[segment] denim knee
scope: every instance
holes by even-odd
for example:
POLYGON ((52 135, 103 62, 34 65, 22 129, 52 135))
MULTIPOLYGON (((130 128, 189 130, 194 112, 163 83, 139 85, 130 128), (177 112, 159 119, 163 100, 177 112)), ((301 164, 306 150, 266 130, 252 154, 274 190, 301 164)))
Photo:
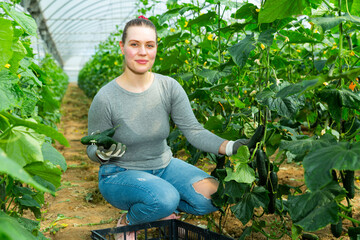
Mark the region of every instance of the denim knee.
POLYGON ((178 207, 180 199, 180 196, 178 192, 177 191, 173 191, 165 190, 163 196, 159 196, 159 203, 158 201, 160 211, 163 212, 164 217, 165 217, 173 213, 178 207))

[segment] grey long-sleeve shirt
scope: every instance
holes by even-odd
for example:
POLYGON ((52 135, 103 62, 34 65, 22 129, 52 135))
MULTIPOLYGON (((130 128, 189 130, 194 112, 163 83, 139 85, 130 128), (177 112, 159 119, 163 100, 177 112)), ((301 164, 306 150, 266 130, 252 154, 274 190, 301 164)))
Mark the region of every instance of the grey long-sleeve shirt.
POLYGON ((89 134, 98 130, 102 131, 119 125, 113 137, 114 140, 125 144, 127 148, 125 154, 120 158, 114 158, 109 161, 121 167, 129 169, 145 170, 156 169, 166 167, 172 157, 172 152, 166 141, 170 131, 169 115, 190 143, 197 148, 206 152, 217 154, 220 146, 225 139, 220 138, 204 128, 197 120, 194 115, 188 98, 183 88, 175 79, 158 74, 154 74, 155 78, 151 86, 145 91, 141 93, 134 93, 126 90, 119 86, 115 80, 102 87, 94 98, 89 110, 88 119, 88 132, 89 134))

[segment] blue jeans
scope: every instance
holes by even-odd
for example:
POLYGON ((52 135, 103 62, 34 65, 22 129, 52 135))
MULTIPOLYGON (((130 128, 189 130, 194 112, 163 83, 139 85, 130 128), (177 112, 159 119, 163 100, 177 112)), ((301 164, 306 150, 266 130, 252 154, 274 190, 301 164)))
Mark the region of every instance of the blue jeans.
POLYGON ((112 164, 106 164, 101 166, 99 172, 99 189, 105 199, 112 205, 117 208, 124 210, 128 210, 127 218, 130 224, 136 224, 155 221, 168 216, 177 211, 181 211, 196 215, 204 215, 218 210, 212 203, 210 199, 195 191, 193 184, 206 178, 212 178, 210 175, 198 168, 179 159, 173 158, 168 166, 164 168, 156 170, 135 170, 125 169, 112 164))

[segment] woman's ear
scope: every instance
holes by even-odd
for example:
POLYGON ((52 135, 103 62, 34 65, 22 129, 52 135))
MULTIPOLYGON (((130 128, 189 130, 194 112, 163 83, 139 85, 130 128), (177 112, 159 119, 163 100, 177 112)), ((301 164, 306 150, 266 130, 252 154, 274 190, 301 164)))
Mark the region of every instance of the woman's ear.
POLYGON ((124 46, 122 41, 119 41, 119 45, 121 49, 122 54, 124 54, 124 46))

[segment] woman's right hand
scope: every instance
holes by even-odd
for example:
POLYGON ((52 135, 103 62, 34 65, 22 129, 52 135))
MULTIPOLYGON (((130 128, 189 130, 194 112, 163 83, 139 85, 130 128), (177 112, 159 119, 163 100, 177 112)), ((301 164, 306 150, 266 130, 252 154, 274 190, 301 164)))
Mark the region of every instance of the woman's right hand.
POLYGON ((120 158, 124 154, 126 150, 126 146, 125 145, 121 143, 116 143, 118 144, 112 144, 109 149, 106 149, 102 146, 98 146, 96 151, 96 155, 102 160, 107 161, 111 158, 120 158))

